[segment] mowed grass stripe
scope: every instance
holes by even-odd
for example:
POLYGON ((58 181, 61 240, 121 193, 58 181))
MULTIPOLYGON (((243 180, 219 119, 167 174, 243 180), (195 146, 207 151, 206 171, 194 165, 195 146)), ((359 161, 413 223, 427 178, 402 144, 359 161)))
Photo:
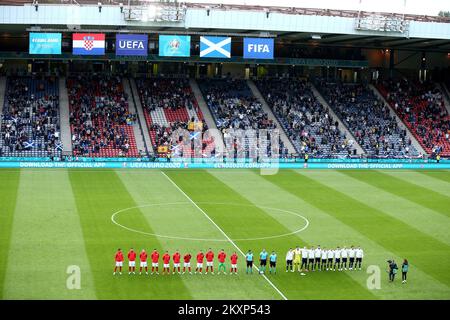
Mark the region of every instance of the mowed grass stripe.
MULTIPOLYGON (((157 238, 163 249, 168 250, 171 255, 178 249, 182 255, 189 251, 193 257, 190 265, 195 269, 195 257, 200 248, 205 252, 210 246, 217 256, 219 249, 224 249, 229 254, 235 249, 229 242, 210 242, 206 239, 225 239, 218 229, 194 206, 174 186, 160 171, 146 171, 139 175, 128 172, 117 173, 137 205, 142 205, 162 203, 168 203, 164 206, 153 206, 140 208, 153 232, 158 234, 185 237, 205 238, 205 241, 196 241, 161 238, 157 238), (185 203, 182 205, 173 205, 169 203, 185 203), (152 183, 148 184, 150 179, 152 183)), ((183 282, 193 299, 222 299, 226 300, 239 299, 273 299, 273 293, 264 281, 260 281, 247 277, 241 272, 240 276, 219 275, 193 275, 187 274, 180 276, 176 274, 169 277, 158 277, 157 281, 166 282, 168 278, 173 278, 183 282)), ((240 269, 244 268, 244 262, 241 258, 240 269)), ((217 259, 215 265, 217 271, 217 259)), ((229 268, 229 261, 226 262, 229 268)))
MULTIPOLYGON (((321 226, 331 224, 323 221, 315 212, 313 213, 307 204, 302 203, 299 199, 268 181, 259 175, 259 171, 249 170, 236 171, 210 170, 209 173, 224 183, 256 206, 260 206, 267 214, 272 216, 290 231, 298 230, 299 221, 303 224, 303 220, 297 217, 298 222, 294 223, 279 211, 265 208, 277 208, 281 210, 287 210, 304 216, 310 223, 307 229, 291 237, 283 237, 277 240, 281 243, 280 262, 280 267, 284 268, 285 264, 284 255, 289 247, 319 245, 325 248, 337 246, 341 237, 334 232, 340 229, 333 229, 334 237, 329 236, 333 234, 322 229, 321 226), (249 189, 248 185, 257 186, 249 189)), ((357 273, 324 272, 310 273, 305 277, 299 277, 298 273, 285 275, 292 281, 291 286, 296 287, 308 299, 335 299, 342 296, 342 288, 347 288, 347 295, 341 299, 361 299, 368 298, 373 299, 378 298, 365 288, 366 273, 362 271, 357 273)), ((268 245, 272 245, 273 240, 267 240, 268 245)))
MULTIPOLYGON (((229 188, 222 184, 203 170, 175 171, 165 170, 164 172, 181 194, 183 192, 202 209, 198 209, 198 214, 206 218, 205 214, 201 210, 204 211, 213 222, 209 221, 211 227, 216 228, 226 239, 243 238, 247 238, 252 237, 256 234, 261 235, 265 234, 269 225, 273 225, 276 231, 282 232, 283 228, 270 217, 261 214, 262 212, 256 208, 249 206, 245 207, 246 214, 260 217, 261 224, 256 226, 254 223, 255 230, 250 229, 246 215, 230 217, 236 209, 226 205, 227 203, 240 204, 246 205, 249 202, 241 201, 238 196, 234 197, 224 191, 229 188), (222 223, 227 220, 235 227, 224 229, 222 223), (218 226, 226 235, 226 237, 217 227, 218 226)), ((243 298, 247 300, 259 292, 260 286, 264 286, 265 295, 264 299, 284 299, 286 293, 282 291, 282 295, 263 277, 257 275, 256 269, 251 271, 256 275, 245 275, 245 259, 232 243, 228 242, 221 244, 222 248, 226 243, 228 247, 227 253, 228 257, 227 266, 230 267, 230 262, 229 258, 232 253, 236 252, 239 258, 239 273, 243 281, 240 282, 241 290, 247 292, 243 298)), ((233 241, 243 253, 248 251, 248 247, 239 246, 238 242, 233 241)))
POLYGON ((414 171, 406 170, 402 172, 396 171, 390 171, 388 170, 383 172, 397 179, 400 179, 407 182, 418 186, 422 188, 425 188, 447 197, 450 197, 450 183, 444 181, 431 176, 420 173, 420 171, 414 171))
POLYGON ((424 175, 431 177, 450 183, 450 170, 437 170, 429 171, 421 170, 417 172, 419 172, 424 175))
MULTIPOLYGON (((225 240, 222 234, 203 216, 199 214, 198 209, 194 207, 184 195, 180 193, 166 177, 159 170, 155 171, 149 171, 147 170, 138 175, 134 172, 119 172, 117 173, 137 205, 142 206, 140 209, 154 233, 164 236, 167 236, 206 239, 220 239, 225 240)), ((173 246, 184 242, 183 240, 161 237, 157 240, 168 250, 175 250, 173 246)), ((119 215, 119 220, 128 213, 124 213, 119 215)), ((208 248, 199 247, 195 250, 204 249, 208 248)), ((194 243, 199 244, 202 242, 194 241, 194 243)))
POLYGON ((347 175, 341 171, 327 171, 326 173, 317 171, 306 171, 301 173, 319 182, 340 191, 348 196, 373 208, 381 211, 403 222, 435 239, 440 241, 447 245, 450 245, 450 218, 404 198, 347 175))
MULTIPOLYGON (((370 265, 379 265, 383 271, 386 257, 393 258, 400 262, 400 258, 377 243, 369 239, 359 232, 323 211, 304 201, 299 197, 283 189, 269 180, 276 180, 283 179, 281 175, 269 176, 261 176, 258 171, 250 171, 246 170, 234 171, 211 170, 210 173, 217 177, 257 205, 276 207, 297 212, 307 217, 310 222, 309 227, 297 235, 302 240, 299 244, 321 245, 326 248, 334 248, 338 246, 360 245, 366 251, 363 266, 363 271, 338 273, 330 272, 310 273, 302 279, 300 290, 307 290, 309 295, 314 298, 335 299, 339 291, 346 290, 348 298, 361 299, 360 290, 345 282, 347 276, 352 278, 363 288, 367 288, 366 283, 368 276, 365 271, 366 267, 370 265), (257 187, 248 189, 248 184, 257 187)), ((413 278, 408 284, 407 291, 400 283, 394 284, 388 283, 387 275, 382 274, 380 290, 369 290, 372 294, 381 299, 413 299, 419 297, 423 299, 446 299, 450 294, 450 290, 447 286, 432 278, 426 273, 419 270, 413 266, 413 278)), ((278 216, 278 220, 293 231, 295 226, 288 227, 290 223, 278 216)), ((329 171, 319 171, 326 175, 329 171)))
POLYGON ((49 173, 45 169, 29 171, 23 168, 21 172, 13 223, 12 228, 11 241, 5 280, 4 298, 9 299, 94 299, 95 295, 91 272, 85 250, 83 237, 67 172, 66 169, 49 173), (73 265, 81 268, 81 289, 68 289, 67 284, 67 268, 73 265))
MULTIPOLYGON (((70 174, 70 178, 75 197, 78 210, 80 216, 88 255, 94 276, 95 286, 98 298, 103 299, 191 299, 189 291, 181 281, 177 281, 175 277, 160 281, 151 276, 128 275, 128 261, 125 259, 123 276, 113 276, 114 255, 118 247, 124 251, 125 258, 130 247, 139 251, 144 246, 149 250, 156 248, 161 252, 163 248, 157 240, 138 233, 132 233, 115 225, 111 221, 111 215, 121 209, 133 207, 137 205, 120 179, 114 171, 100 172, 93 170, 89 172, 72 170, 70 174)), ((145 218, 138 210, 131 216, 123 216, 121 222, 128 224, 140 225, 146 230, 152 231, 145 218)))
MULTIPOLYGON (((284 175, 285 179, 278 181, 279 185, 304 199, 304 200, 336 217, 344 223, 356 229, 370 239, 377 242, 382 246, 399 256, 407 258, 416 266, 447 286, 450 286, 450 275, 446 269, 450 262, 450 247, 426 235, 403 222, 387 215, 381 211, 370 207, 363 203, 355 200, 336 189, 327 186, 296 171, 297 175, 290 175, 290 171, 284 171, 279 174, 284 175)), ((371 171, 363 171, 360 175, 371 174, 371 171)))
MULTIPOLYGON (((257 207, 250 201, 238 193, 225 183, 205 171, 192 171, 187 172, 171 171, 166 172, 173 181, 214 220, 244 253, 250 248, 255 252, 255 261, 258 261, 259 253, 263 247, 269 252, 275 250, 278 255, 278 275, 268 275, 268 277, 283 294, 289 299, 319 299, 327 296, 338 299, 348 299, 349 297, 343 289, 345 287, 350 287, 355 290, 357 296, 362 299, 371 299, 375 297, 344 275, 339 283, 343 286, 330 287, 325 280, 316 286, 307 285, 306 281, 296 273, 285 273, 285 255, 290 246, 295 246, 301 242, 297 236, 293 235, 267 240, 240 241, 234 239, 247 237, 251 238, 256 236, 284 234, 292 231, 263 209, 257 207), (207 202, 230 203, 230 206, 207 204, 207 202)), ((256 184, 253 188, 259 188, 256 184)))
POLYGON ((12 225, 16 202, 17 202, 17 194, 20 175, 20 169, 15 170, 0 170, 0 248, 0 300, 3 299, 4 285, 5 275, 7 266, 11 236, 12 225))
POLYGON ((354 178, 367 183, 391 193, 409 200, 420 205, 450 217, 450 197, 445 196, 431 190, 403 180, 393 177, 389 174, 378 171, 363 171, 343 170, 342 172, 347 175, 354 178))

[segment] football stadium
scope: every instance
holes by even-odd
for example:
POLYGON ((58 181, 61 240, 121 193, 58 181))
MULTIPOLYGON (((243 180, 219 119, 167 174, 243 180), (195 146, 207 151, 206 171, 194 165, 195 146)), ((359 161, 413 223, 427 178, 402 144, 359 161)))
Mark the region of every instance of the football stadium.
MULTIPOLYGON (((450 300, 450 6, 448 1, 389 0, 303 1, 242 1, 0 0, 0 300, 219 300, 223 301, 332 300, 450 300)), ((270 305, 263 304, 242 309, 253 314, 266 314, 270 305)), ((178 314, 190 312, 188 305, 178 314)))

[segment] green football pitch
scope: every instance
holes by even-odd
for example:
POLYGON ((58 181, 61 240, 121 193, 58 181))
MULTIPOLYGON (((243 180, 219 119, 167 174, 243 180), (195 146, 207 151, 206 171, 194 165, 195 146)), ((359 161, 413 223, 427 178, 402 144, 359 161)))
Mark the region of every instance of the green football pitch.
POLYGON ((275 175, 261 175, 258 170, 126 170, 0 169, 0 299, 285 299, 450 299, 450 171, 385 171, 283 170, 275 175), (234 250, 239 253, 239 275, 128 275, 127 269, 121 276, 113 276, 114 255, 119 246, 126 253, 131 246, 139 252, 143 247, 150 253, 153 249, 196 253, 211 247, 216 253, 223 248, 229 257, 234 250), (310 272, 303 276, 298 273, 285 272, 285 255, 288 249, 298 245, 331 248, 354 245, 363 247, 365 256, 362 271, 310 272), (258 255, 262 248, 279 253, 277 275, 245 274, 244 258, 241 253, 251 249, 258 255), (405 257, 410 261, 408 284, 402 284, 400 277, 393 283, 388 282, 386 261, 394 258, 399 265, 405 257), (81 289, 73 289, 70 284, 76 274, 81 289), (377 276, 381 277, 379 288, 369 284, 376 283, 377 276))

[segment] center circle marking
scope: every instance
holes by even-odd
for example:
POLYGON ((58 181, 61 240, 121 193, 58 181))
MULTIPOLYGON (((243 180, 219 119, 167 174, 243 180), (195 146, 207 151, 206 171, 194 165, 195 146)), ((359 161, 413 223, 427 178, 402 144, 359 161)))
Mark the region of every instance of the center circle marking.
MULTIPOLYGON (((119 214, 126 212, 130 210, 144 208, 148 207, 165 206, 188 205, 193 205, 189 202, 173 202, 169 203, 158 203, 141 205, 122 209, 113 213, 110 220, 116 225, 129 231, 150 236, 169 239, 193 241, 203 241, 224 242, 228 242, 228 239, 222 239, 185 237, 173 236, 152 233, 132 228, 118 222, 116 218, 119 214)), ((254 207, 262 209, 272 210, 293 215, 298 217, 303 220, 304 220, 305 224, 303 227, 288 233, 263 237, 230 239, 233 241, 251 241, 264 240, 284 237, 302 232, 309 226, 309 220, 301 214, 288 210, 264 206, 232 203, 220 202, 196 202, 197 205, 203 204, 210 205, 223 205, 245 207, 254 207)))

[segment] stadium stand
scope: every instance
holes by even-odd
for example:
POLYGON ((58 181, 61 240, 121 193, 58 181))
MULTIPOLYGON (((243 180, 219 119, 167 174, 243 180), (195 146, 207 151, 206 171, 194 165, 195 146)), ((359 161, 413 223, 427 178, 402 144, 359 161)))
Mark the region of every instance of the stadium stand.
POLYGON ((25 157, 57 157, 61 155, 62 147, 60 139, 59 105, 58 86, 58 82, 56 78, 50 77, 8 77, 6 84, 5 95, 0 132, 0 156, 25 157))
POLYGON ((214 139, 207 134, 203 135, 208 128, 188 81, 186 78, 154 78, 144 79, 136 79, 136 84, 144 114, 154 150, 161 156, 166 156, 169 152, 172 157, 183 157, 187 158, 209 156, 215 154, 215 146, 214 139), (181 130, 186 130, 190 132, 189 136, 182 137, 181 130), (176 137, 172 134, 179 129, 180 135, 176 137))
POLYGON ((104 157, 115 157, 120 156, 137 157, 139 154, 136 144, 132 125, 133 126, 136 120, 136 115, 129 113, 128 106, 127 96, 124 92, 122 82, 119 76, 114 77, 106 75, 94 75, 73 75, 67 78, 67 85, 69 97, 70 115, 70 120, 72 135, 73 152, 75 156, 104 157))
MULTIPOLYGON (((246 134, 241 141, 237 141, 236 150, 241 150, 246 158, 256 158, 259 151, 261 151, 271 157, 272 152, 272 147, 270 143, 270 139, 259 139, 258 130, 263 129, 276 129, 276 125, 263 110, 262 106, 253 95, 245 80, 225 78, 227 79, 199 79, 198 83, 207 104, 212 113, 218 128, 222 133, 226 141, 229 136, 230 130, 246 130, 246 134)), ((288 156, 287 151, 281 140, 277 152, 282 156, 288 156)))
POLYGON ((339 128, 339 124, 330 115, 326 107, 319 103, 313 94, 309 83, 305 81, 282 78, 277 79, 273 78, 255 81, 260 91, 263 93, 266 100, 293 143, 298 153, 302 155, 307 153, 315 157, 343 157, 352 156, 354 153, 353 141, 346 138, 344 134, 339 128))
POLYGON ((450 156, 450 117, 444 105, 442 92, 432 83, 415 84, 405 79, 398 81, 386 81, 379 85, 378 89, 394 109, 399 116, 410 129, 416 138, 422 146, 432 157, 438 154, 442 156, 450 156))
POLYGON ((413 146, 411 140, 407 138, 406 130, 399 128, 395 119, 390 113, 388 107, 381 102, 374 94, 367 85, 357 84, 325 83, 323 80, 318 86, 325 98, 337 115, 350 130, 357 141, 364 149, 368 157, 413 157, 418 156, 418 152, 413 146))

